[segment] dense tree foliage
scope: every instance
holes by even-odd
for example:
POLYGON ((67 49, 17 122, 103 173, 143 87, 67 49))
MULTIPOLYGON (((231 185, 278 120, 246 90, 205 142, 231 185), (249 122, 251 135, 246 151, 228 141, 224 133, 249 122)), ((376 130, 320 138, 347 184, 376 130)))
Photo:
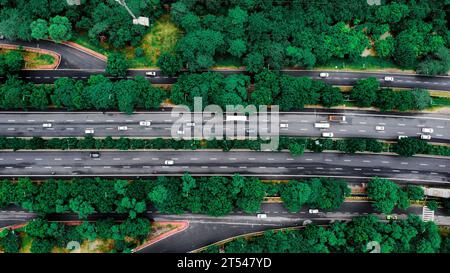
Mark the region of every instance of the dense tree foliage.
POLYGON ((23 68, 24 64, 25 64, 24 59, 21 53, 17 51, 11 51, 3 55, 2 53, 0 56, 0 76, 2 76, 14 74, 18 72, 19 70, 23 68))
MULTIPOLYGON (((67 1, 41 0, 6 0, 0 2, 0 32, 6 37, 10 39, 20 39, 24 40, 39 39, 45 38, 49 36, 56 41, 60 41, 69 40, 72 36, 74 30, 86 33, 91 42, 98 45, 101 41, 105 41, 117 48, 121 48, 129 44, 136 45, 140 42, 142 35, 146 33, 147 28, 140 25, 133 25, 132 18, 124 7, 120 5, 115 1, 92 0, 88 1, 82 1, 82 5, 68 5, 67 1)), ((162 3, 158 0, 143 1, 137 0, 126 0, 128 7, 138 16, 142 16, 149 17, 151 24, 162 14, 162 3)))
POLYGON ((160 107, 160 105, 167 96, 166 91, 155 87, 143 77, 138 76, 134 79, 126 79, 118 81, 112 81, 108 78, 102 75, 95 75, 90 77, 87 83, 83 81, 78 81, 68 78, 60 78, 56 80, 53 86, 41 85, 35 85, 30 83, 26 83, 15 78, 9 78, 6 83, 0 86, 0 108, 5 109, 36 109, 43 110, 53 106, 57 108, 64 108, 71 111, 76 110, 90 109, 103 110, 119 110, 126 113, 131 114, 135 108, 151 109, 160 107))
MULTIPOLYGON (((309 225, 304 228, 296 229, 288 229, 277 231, 266 231, 263 235, 247 238, 241 237, 225 244, 223 248, 225 253, 348 253, 367 253, 373 250, 368 247, 369 242, 375 241, 380 243, 381 253, 427 253, 448 252, 448 237, 441 239, 438 228, 434 222, 423 222, 418 216, 410 215, 407 219, 391 221, 387 223, 380 221, 374 216, 355 217, 351 222, 336 222, 328 226, 309 225)), ((210 247, 204 252, 219 252, 220 247, 210 247)))
POLYGON ((218 59, 237 58, 254 74, 265 68, 277 70, 287 66, 295 66, 309 69, 318 64, 326 64, 331 60, 363 60, 362 54, 365 49, 371 47, 371 39, 379 57, 392 61, 401 66, 412 69, 420 62, 424 60, 419 70, 428 73, 447 73, 448 65, 438 55, 441 48, 448 49, 449 37, 447 32, 446 1, 414 1, 390 0, 380 5, 368 5, 367 0, 319 1, 298 0, 294 1, 221 1, 179 0, 171 5, 172 20, 187 33, 178 42, 176 52, 187 69, 194 71, 205 69, 215 65, 218 59))
MULTIPOLYGON (((32 150, 43 149, 57 149, 61 150, 78 149, 82 150, 103 149, 131 150, 140 149, 187 149, 191 150, 202 149, 221 149, 224 151, 229 151, 233 149, 247 149, 255 151, 261 151, 261 144, 266 143, 266 141, 260 139, 254 140, 217 140, 215 139, 206 141, 165 139, 160 138, 152 139, 138 139, 122 137, 118 138, 107 137, 105 138, 95 138, 88 136, 83 139, 71 137, 67 138, 53 138, 45 139, 38 137, 34 137, 29 139, 14 137, 0 137, 0 150, 10 149, 15 150, 28 149, 32 150)), ((280 144, 277 150, 289 150, 295 156, 299 155, 297 150, 292 150, 294 146, 300 146, 299 153, 306 149, 316 152, 322 152, 325 150, 335 150, 347 153, 362 152, 366 151, 378 153, 384 151, 393 150, 404 156, 403 151, 398 149, 399 144, 393 144, 383 143, 374 139, 358 139, 354 138, 334 140, 326 138, 312 139, 307 139, 299 137, 280 137, 280 144)), ((421 154, 450 156, 450 147, 442 145, 435 145, 429 144, 422 140, 418 140, 418 144, 425 145, 423 150, 419 150, 421 154)))
POLYGON ((423 190, 419 187, 409 186, 405 189, 400 188, 397 184, 387 179, 378 178, 374 178, 367 183, 367 188, 366 190, 369 197, 374 200, 373 206, 376 210, 386 214, 391 213, 395 206, 398 206, 399 208, 404 210, 408 208, 410 204, 409 200, 411 199, 418 200, 422 199, 424 195, 423 190))
POLYGON ((18 236, 20 232, 27 237, 27 240, 31 240, 31 245, 30 252, 35 253, 50 253, 54 247, 65 248, 70 247, 69 242, 77 242, 81 243, 86 240, 92 241, 98 239, 113 239, 113 252, 129 252, 143 241, 148 235, 150 231, 150 222, 147 218, 127 219, 120 223, 115 222, 111 219, 101 219, 95 222, 84 222, 79 225, 66 225, 62 223, 48 221, 43 218, 38 218, 32 220, 23 227, 13 230, 5 229, 0 236, 0 248, 7 252, 19 252, 22 242, 22 238, 18 236))

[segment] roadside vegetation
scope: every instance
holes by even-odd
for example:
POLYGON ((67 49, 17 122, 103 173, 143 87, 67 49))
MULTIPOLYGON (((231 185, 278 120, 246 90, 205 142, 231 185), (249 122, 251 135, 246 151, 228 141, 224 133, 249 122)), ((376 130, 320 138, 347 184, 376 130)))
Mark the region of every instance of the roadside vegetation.
POLYGON ((121 179, 83 178, 75 178, 70 180, 56 179, 50 179, 38 182, 34 182, 28 178, 20 178, 16 180, 0 180, 0 207, 15 204, 27 210, 35 212, 43 216, 52 213, 77 213, 80 219, 85 219, 95 213, 116 213, 128 215, 128 219, 134 219, 144 215, 148 206, 153 205, 162 213, 179 214, 186 212, 199 213, 214 216, 224 216, 237 209, 250 213, 259 213, 261 204, 265 196, 281 196, 290 211, 297 211, 304 205, 312 206, 325 210, 338 209, 350 192, 345 181, 337 179, 323 178, 316 178, 304 181, 292 181, 287 184, 262 183, 260 179, 253 177, 244 177, 237 174, 232 177, 192 177, 187 173, 180 177, 158 177, 154 179, 139 179, 130 181, 121 179))
POLYGON ((0 47, 0 55, 4 55, 10 53, 8 52, 17 51, 23 56, 24 64, 24 68, 27 69, 34 69, 39 68, 43 66, 46 66, 51 65, 55 63, 55 59, 53 56, 46 54, 37 53, 19 49, 18 50, 2 49, 0 47))
POLYGON ((417 216, 411 215, 407 219, 382 222, 374 216, 355 217, 349 222, 336 222, 330 225, 322 226, 311 224, 303 228, 293 229, 284 229, 264 232, 263 235, 247 237, 242 236, 221 246, 213 245, 202 251, 206 253, 328 253, 368 253, 373 251, 374 246, 368 246, 370 242, 378 242, 381 253, 448 253, 449 247, 449 237, 441 234, 435 222, 424 222, 417 216))
POLYGON ((310 69, 319 66, 334 66, 347 63, 354 68, 370 68, 373 62, 379 67, 399 67, 405 69, 416 68, 419 73, 431 75, 446 74, 449 68, 450 60, 444 2, 428 1, 390 1, 386 4, 369 6, 365 0, 351 0, 328 2, 297 1, 288 3, 279 1, 247 2, 235 1, 207 3, 203 1, 193 1, 179 0, 171 5, 170 12, 173 20, 186 34, 177 42, 175 57, 181 60, 183 66, 193 72, 209 68, 216 65, 221 65, 220 61, 234 58, 240 60, 249 72, 256 73, 267 67, 276 70, 291 66, 310 69))
POLYGON ((78 224, 72 224, 70 225, 58 222, 50 222, 43 218, 38 218, 29 222, 24 226, 16 229, 6 228, 0 231, 0 250, 6 253, 49 253, 68 252, 72 250, 76 247, 85 248, 89 252, 121 252, 130 253, 132 249, 139 245, 146 239, 150 232, 151 224, 149 220, 145 218, 129 219, 119 223, 111 219, 103 219, 93 222, 84 221, 78 224))
MULTIPOLYGON (((86 81, 63 78, 57 79, 53 85, 38 85, 24 82, 14 77, 9 77, 5 83, 0 86, 0 109, 29 109, 44 110, 50 108, 66 109, 70 111, 77 110, 117 110, 130 114, 136 109, 150 109, 159 108, 161 103, 170 98, 170 102, 177 105, 182 104, 192 108, 195 97, 201 97, 204 106, 212 104, 220 105, 224 110, 226 105, 279 105, 281 111, 286 111, 303 109, 307 105, 321 105, 328 107, 343 105, 350 103, 362 107, 377 107, 382 111, 398 111, 423 110, 432 106, 433 101, 427 90, 419 89, 396 91, 389 88, 380 88, 379 82, 374 78, 360 79, 347 95, 337 88, 323 82, 304 77, 293 77, 266 70, 254 76, 253 85, 250 77, 242 74, 236 74, 225 77, 221 73, 209 72, 198 74, 187 74, 181 75, 169 91, 153 86, 143 77, 113 81, 102 75, 93 75, 86 81)), ((124 76, 124 69, 127 65, 123 56, 115 54, 108 61, 106 72, 116 76, 124 76)))
MULTIPOLYGON (((248 139, 244 140, 177 140, 170 138, 161 138, 145 139, 121 137, 117 138, 108 137, 102 138, 95 138, 92 136, 87 136, 83 138, 70 137, 64 138, 47 138, 35 137, 31 138, 9 137, 0 137, 0 150, 38 150, 42 149, 71 150, 93 150, 110 149, 123 150, 154 149, 158 150, 163 149, 188 150, 207 149, 220 149, 226 152, 235 149, 248 149, 254 151, 261 151, 261 145, 268 141, 260 139, 252 140, 248 139)), ((400 139, 395 143, 382 142, 375 139, 353 138, 340 139, 318 138, 288 137, 280 137, 279 141, 278 151, 285 150, 289 150, 292 156, 299 156, 303 155, 305 151, 320 152, 327 151, 338 151, 351 154, 358 152, 369 152, 373 153, 394 152, 402 156, 411 156, 418 154, 445 156, 450 156, 450 146, 430 144, 423 140, 415 138, 400 139)))

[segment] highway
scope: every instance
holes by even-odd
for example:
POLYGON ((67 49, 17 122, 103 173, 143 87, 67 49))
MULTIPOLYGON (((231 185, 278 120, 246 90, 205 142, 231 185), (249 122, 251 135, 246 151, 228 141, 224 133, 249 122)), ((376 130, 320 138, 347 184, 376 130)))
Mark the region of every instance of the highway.
MULTIPOLYGON (((352 86, 360 79, 371 77, 375 77, 379 80, 381 87, 408 88, 421 88, 431 90, 435 90, 450 91, 450 77, 430 77, 411 74, 389 74, 362 72, 318 71, 290 70, 281 70, 281 72, 291 76, 300 77, 308 77, 317 80, 322 80, 330 84, 338 86, 352 86), (386 75, 394 76, 394 82, 387 82, 383 80, 386 75), (320 72, 327 72, 330 76, 325 79, 319 77, 320 72)), ((68 77, 80 80, 86 80, 92 75, 105 73, 101 70, 88 68, 83 70, 77 69, 51 70, 24 70, 19 73, 19 78, 36 83, 52 83, 57 79, 63 77, 68 77)), ((150 69, 140 70, 129 70, 127 74, 127 78, 133 78, 136 76, 144 76, 154 84, 172 84, 176 82, 179 77, 170 77, 162 74, 160 70, 150 69), (145 76, 147 71, 152 71, 156 72, 156 76, 145 76)), ((244 70, 226 70, 216 69, 211 71, 217 72, 226 75, 246 73, 244 70)), ((121 79, 123 78, 109 77, 112 79, 121 79)), ((0 76, 0 81, 3 79, 0 76)))
MULTIPOLYGON (((70 77, 76 79, 87 79, 90 75, 103 73, 106 65, 104 61, 83 52, 76 48, 61 44, 54 43, 50 41, 11 41, 3 39, 0 43, 7 44, 19 45, 50 50, 60 54, 62 59, 59 69, 55 70, 24 70, 19 74, 19 78, 36 83, 52 83, 57 79, 61 77, 70 77)), ((444 76, 432 77, 413 74, 396 73, 364 72, 355 72, 332 70, 297 70, 283 69, 281 72, 294 77, 307 77, 324 81, 330 84, 340 86, 350 86, 355 84, 357 80, 369 77, 375 77, 380 81, 380 85, 384 87, 409 88, 422 88, 432 90, 450 91, 450 77, 444 76), (387 75, 395 77, 393 82, 388 82, 383 79, 387 75), (320 72, 327 72, 330 76, 325 79, 319 77, 320 72)), ((176 82, 177 77, 170 77, 163 75, 160 70, 145 70, 129 70, 127 77, 134 77, 138 75, 144 76, 147 71, 156 71, 156 77, 150 77, 151 82, 157 84, 172 84, 176 82)), ((229 70, 224 70, 218 69, 213 71, 226 75, 242 73, 246 73, 243 69, 229 70)), ((0 81, 4 80, 1 76, 0 81)))
POLYGON ((226 175, 232 175, 238 173, 249 176, 258 176, 264 178, 294 178, 324 176, 356 179, 365 179, 376 176, 389 178, 400 181, 420 182, 424 184, 448 184, 450 175, 448 171, 450 164, 450 157, 423 157, 417 156, 408 158, 392 155, 325 153, 306 153, 302 156, 292 157, 288 152, 264 152, 232 151, 228 152, 208 151, 102 151, 100 158, 90 158, 90 151, 48 151, 23 151, 11 152, 7 151, 0 154, 0 176, 9 177, 40 177, 59 176, 63 177, 84 176, 138 177, 164 175, 181 176, 185 171, 197 176, 226 175), (165 160, 174 160, 174 165, 166 165, 165 160))
MULTIPOLYGON (((153 253, 168 252, 185 253, 227 238, 247 233, 272 229, 295 226, 303 226, 310 221, 319 224, 327 224, 334 221, 347 221, 354 217, 371 214, 385 220, 385 215, 375 212, 370 202, 362 201, 347 201, 339 208, 333 211, 321 211, 317 214, 309 214, 307 205, 298 212, 292 213, 287 211, 281 203, 265 203, 261 205, 260 213, 268 214, 266 219, 258 219, 255 214, 249 214, 239 210, 234 211, 228 215, 221 217, 215 217, 204 215, 187 213, 180 215, 173 215, 163 214, 150 207, 145 216, 154 221, 178 221, 185 220, 189 221, 189 228, 184 231, 143 249, 139 252, 149 252, 153 253)), ((36 213, 27 212, 16 206, 10 206, 0 210, 0 227, 27 222, 37 217, 36 213)), ((391 213, 401 219, 406 218, 408 214, 422 215, 422 206, 412 206, 405 211, 396 209, 391 213)), ((62 221, 79 220, 76 214, 69 213, 67 214, 49 214, 46 218, 51 221, 62 221)), ((450 219, 441 208, 435 212, 435 222, 440 225, 450 225, 450 219)), ((110 217, 118 220, 125 219, 127 215, 117 214, 95 214, 88 217, 88 220, 96 220, 110 217)))
MULTIPOLYGON (((157 112, 137 112, 132 115, 114 112, 0 112, 0 126, 1 136, 32 137, 36 136, 45 137, 85 137, 85 129, 90 128, 94 129, 94 137, 135 137, 144 138, 171 137, 171 127, 178 118, 171 116, 170 110, 157 112), (151 121, 151 126, 140 126, 138 121, 151 121), (52 123, 52 128, 43 128, 43 123, 52 123), (127 131, 118 131, 118 126, 127 126, 127 131)), ((433 128, 432 142, 443 143, 450 143, 450 118, 445 115, 430 114, 382 113, 371 111, 363 111, 345 110, 343 111, 306 109, 300 112, 288 112, 280 113, 279 118, 280 123, 288 123, 288 128, 279 128, 280 135, 287 136, 320 137, 322 132, 333 132, 335 138, 357 137, 362 138, 374 138, 388 140, 394 140, 401 135, 412 137, 420 136, 422 128, 433 128), (345 115, 347 120, 343 123, 331 122, 331 127, 327 129, 314 128, 314 123, 328 120, 329 115, 345 115), (375 126, 384 126, 384 131, 376 131, 375 126)), ((201 126, 197 123, 195 127, 185 127, 181 136, 187 138, 194 135, 194 130, 202 130, 201 126)), ((223 126, 234 132, 234 125, 228 124, 223 126)), ((270 128, 270 118, 268 118, 266 126, 261 126, 270 128)), ((265 136, 273 134, 269 131, 265 136)))

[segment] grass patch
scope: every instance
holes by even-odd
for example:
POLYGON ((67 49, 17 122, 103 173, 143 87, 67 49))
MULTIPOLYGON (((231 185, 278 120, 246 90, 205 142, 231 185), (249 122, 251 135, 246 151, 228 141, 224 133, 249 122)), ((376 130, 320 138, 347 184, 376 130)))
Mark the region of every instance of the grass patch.
POLYGON ((42 54, 34 52, 31 52, 23 50, 0 49, 0 55, 6 54, 11 51, 17 51, 21 53, 24 59, 25 63, 25 68, 28 69, 40 68, 42 66, 50 65, 54 63, 56 61, 54 57, 50 55, 46 54, 42 54))
POLYGON ((397 65, 388 60, 373 56, 369 56, 365 57, 359 57, 354 60, 332 59, 326 64, 322 65, 318 65, 315 69, 319 70, 328 69, 340 69, 361 70, 375 70, 390 69, 394 69, 403 71, 414 70, 413 68, 404 68, 397 65))
POLYGON ((126 48, 124 52, 128 58, 131 62, 131 67, 143 67, 151 65, 156 66, 157 60, 161 53, 166 52, 173 52, 176 44, 182 33, 171 20, 170 15, 166 14, 159 18, 155 23, 151 29, 143 38, 139 46, 144 50, 144 56, 139 58, 135 58, 134 52, 136 48, 130 47, 126 48))
POLYGON ((450 98, 438 97, 434 97, 431 99, 433 99, 432 103, 432 107, 450 107, 450 98))
POLYGON ((97 45, 91 42, 86 32, 79 32, 75 34, 72 40, 76 43, 107 56, 111 53, 118 51, 123 53, 130 62, 130 68, 141 68, 155 66, 159 55, 164 52, 172 52, 178 40, 181 36, 181 32, 171 20, 170 15, 166 14, 158 19, 144 36, 138 46, 128 46, 121 50, 117 50, 107 43, 104 42, 97 45), (135 57, 135 51, 138 47, 142 48, 144 52, 143 56, 139 57, 135 57))

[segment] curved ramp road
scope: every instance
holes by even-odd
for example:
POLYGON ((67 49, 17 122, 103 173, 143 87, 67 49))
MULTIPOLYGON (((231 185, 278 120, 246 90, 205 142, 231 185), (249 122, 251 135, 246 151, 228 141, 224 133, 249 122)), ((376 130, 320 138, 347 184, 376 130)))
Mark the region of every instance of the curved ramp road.
POLYGON ((290 178, 322 176, 363 179, 378 176, 403 181, 421 181, 425 183, 436 183, 447 184, 450 176, 449 170, 450 158, 416 157, 407 158, 389 155, 357 154, 353 155, 337 153, 307 153, 299 157, 292 157, 288 152, 257 152, 237 151, 229 152, 207 151, 101 151, 101 158, 90 158, 90 151, 35 151, 29 152, 19 151, 17 152, 1 152, 0 157, 0 176, 11 177, 28 176, 26 177, 71 176, 102 176, 127 177, 165 175, 181 176, 185 171, 195 175, 211 176, 216 175, 231 175, 238 173, 249 176, 257 176, 265 178, 290 178), (174 165, 167 165, 165 160, 174 160, 174 165))
MULTIPOLYGON (((100 137, 110 136, 115 137, 170 137, 172 124, 178 119, 171 116, 170 109, 166 112, 138 112, 132 115, 114 112, 99 113, 95 112, 0 112, 0 136, 8 136, 31 137, 35 136, 46 137, 84 137, 86 128, 93 128, 95 132, 93 136, 100 137), (151 126, 140 126, 139 121, 151 121, 151 126), (43 123, 52 123, 52 128, 43 128, 43 123), (127 126, 127 131, 118 131, 118 126, 127 126)), ((450 118, 444 115, 424 114, 408 114, 394 113, 382 114, 378 112, 360 111, 335 111, 329 110, 316 112, 309 109, 309 111, 280 113, 279 119, 281 123, 289 124, 287 128, 279 128, 280 135, 287 136, 319 137, 323 131, 332 132, 336 138, 358 137, 391 140, 395 139, 400 135, 415 137, 420 136, 422 128, 433 128, 432 142, 450 143, 450 118), (328 120, 329 115, 345 115, 347 120, 343 123, 330 122, 331 128, 323 130, 314 127, 314 123, 328 120), (383 126, 385 130, 381 131, 374 130, 376 126, 383 126)), ((185 135, 190 131, 193 135, 195 130, 202 131, 198 123, 195 127, 184 127, 185 135)), ((228 128, 234 131, 234 126, 228 128)))
MULTIPOLYGON (((36 48, 40 48, 48 50, 53 51, 61 55, 61 62, 58 69, 97 69, 101 70, 105 69, 106 65, 105 61, 104 61, 84 52, 77 49, 64 44, 60 44, 49 41, 44 40, 36 41, 12 41, 4 39, 5 40, 0 40, 0 44, 6 44, 23 46, 36 48)), ((41 74, 45 76, 50 73, 47 71, 55 71, 53 70, 36 70, 40 71, 39 76, 41 74)), ((26 71, 23 71, 25 76, 27 75, 26 71)), ((43 79, 47 79, 44 76, 43 79)), ((37 81, 40 78, 36 78, 37 81)))

